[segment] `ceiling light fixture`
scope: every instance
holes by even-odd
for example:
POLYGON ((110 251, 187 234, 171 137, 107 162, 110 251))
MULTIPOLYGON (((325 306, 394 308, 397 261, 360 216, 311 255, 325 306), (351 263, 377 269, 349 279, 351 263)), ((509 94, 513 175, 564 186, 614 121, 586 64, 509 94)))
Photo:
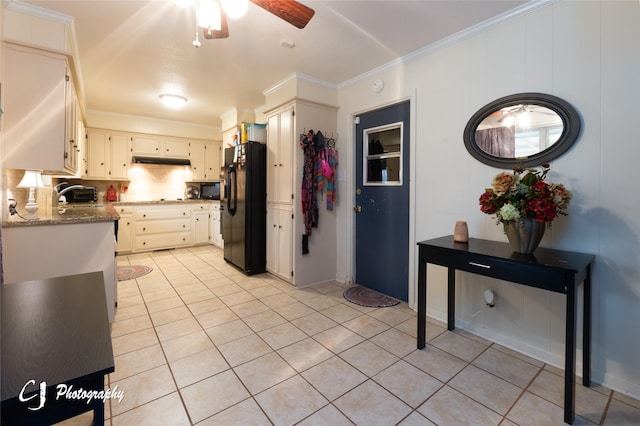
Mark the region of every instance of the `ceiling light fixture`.
POLYGON ((159 96, 164 105, 170 108, 176 109, 181 107, 187 102, 187 98, 179 95, 169 94, 161 94, 159 96))
POLYGON ((247 0, 221 0, 221 5, 223 10, 229 18, 234 19, 238 19, 242 17, 247 13, 249 1, 247 0))

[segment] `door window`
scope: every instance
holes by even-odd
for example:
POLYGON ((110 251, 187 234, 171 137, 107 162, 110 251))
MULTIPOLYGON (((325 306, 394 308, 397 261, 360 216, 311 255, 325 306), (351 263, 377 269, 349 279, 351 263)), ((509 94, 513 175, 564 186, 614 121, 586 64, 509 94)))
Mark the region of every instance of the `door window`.
POLYGON ((364 130, 363 139, 364 145, 362 150, 364 158, 362 162, 368 166, 363 169, 363 185, 368 186, 391 185, 402 185, 402 122, 380 127, 372 128, 364 130))

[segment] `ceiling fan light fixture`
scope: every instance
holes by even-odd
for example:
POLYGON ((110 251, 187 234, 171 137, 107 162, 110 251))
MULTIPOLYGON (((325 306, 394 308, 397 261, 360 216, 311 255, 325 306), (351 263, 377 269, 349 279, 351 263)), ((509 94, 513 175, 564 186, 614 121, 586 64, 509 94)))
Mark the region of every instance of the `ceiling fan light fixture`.
POLYGON ((247 13, 249 1, 247 0, 220 0, 222 8, 225 13, 229 18, 234 19, 238 19, 242 17, 247 13))
POLYGON ((214 0, 200 0, 198 6, 198 26, 207 29, 219 31, 221 30, 221 10, 218 1, 214 0))
POLYGON ((170 108, 176 109, 182 107, 187 102, 187 98, 179 95, 169 94, 161 94, 159 96, 164 105, 170 108))

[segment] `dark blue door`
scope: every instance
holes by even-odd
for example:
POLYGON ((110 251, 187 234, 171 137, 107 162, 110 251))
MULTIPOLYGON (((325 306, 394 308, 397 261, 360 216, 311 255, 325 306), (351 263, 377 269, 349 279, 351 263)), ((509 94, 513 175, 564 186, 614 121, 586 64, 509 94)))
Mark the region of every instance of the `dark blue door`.
POLYGON ((356 118, 356 204, 354 208, 356 216, 356 283, 404 301, 408 301, 409 229, 409 135, 410 104, 408 101, 363 114, 356 118))

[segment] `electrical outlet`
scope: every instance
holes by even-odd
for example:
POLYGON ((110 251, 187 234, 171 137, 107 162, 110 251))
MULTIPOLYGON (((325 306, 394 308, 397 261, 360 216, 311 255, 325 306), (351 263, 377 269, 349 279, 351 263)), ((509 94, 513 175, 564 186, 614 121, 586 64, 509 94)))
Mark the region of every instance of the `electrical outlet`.
POLYGON ((9 209, 10 215, 14 215, 17 214, 17 201, 14 199, 8 199, 9 203, 9 209))

